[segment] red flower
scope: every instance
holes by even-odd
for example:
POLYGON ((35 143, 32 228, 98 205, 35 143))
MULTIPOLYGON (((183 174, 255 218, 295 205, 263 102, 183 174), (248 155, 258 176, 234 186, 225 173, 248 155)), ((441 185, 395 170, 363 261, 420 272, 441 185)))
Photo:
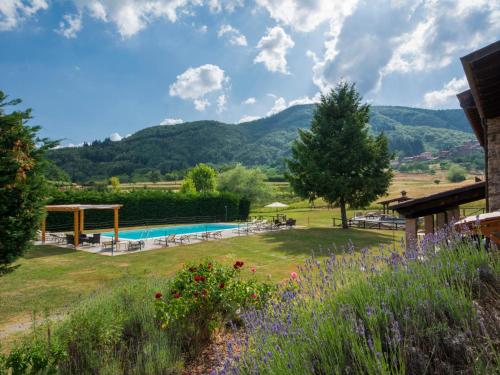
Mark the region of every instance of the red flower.
POLYGON ((257 297, 257 296, 254 292, 251 296, 252 299, 256 299, 257 297))
POLYGON ((181 295, 180 293, 176 293, 174 296, 174 298, 178 299, 179 297, 180 299, 181 295))
POLYGON ((201 293, 203 297, 206 297, 207 296, 207 292, 206 289, 203 289, 201 293))
POLYGON ((236 261, 233 266, 235 268, 233 269, 238 269, 242 267, 243 267, 244 263, 245 262, 240 261, 236 261))
POLYGON ((256 268, 254 266, 252 269, 251 267, 251 272, 254 273, 256 272, 256 268))
POLYGON ((155 297, 156 299, 160 299, 162 297, 162 293, 158 292, 156 292, 155 297))
POLYGON ((205 281, 206 277, 205 279, 205 276, 201 275, 197 275, 194 277, 194 281, 198 282, 201 281, 205 281))
POLYGON ((225 285, 222 281, 219 285, 220 290, 221 289, 224 289, 225 285))

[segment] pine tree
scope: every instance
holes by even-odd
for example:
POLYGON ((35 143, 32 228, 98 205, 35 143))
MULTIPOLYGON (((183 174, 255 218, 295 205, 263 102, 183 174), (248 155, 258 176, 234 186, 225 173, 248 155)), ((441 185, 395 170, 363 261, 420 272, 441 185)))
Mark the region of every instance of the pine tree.
POLYGON ((315 108, 310 130, 299 130, 299 136, 292 146, 292 158, 287 161, 289 172, 287 176, 295 192, 302 197, 308 199, 320 197, 330 204, 334 204, 340 206, 343 228, 347 228, 346 206, 353 208, 365 207, 373 201, 386 193, 392 178, 392 174, 389 165, 392 156, 389 152, 387 138, 382 134, 376 137, 370 136, 368 132, 369 105, 363 104, 361 96, 355 89, 355 85, 342 82, 326 96, 322 95, 320 103, 315 108))

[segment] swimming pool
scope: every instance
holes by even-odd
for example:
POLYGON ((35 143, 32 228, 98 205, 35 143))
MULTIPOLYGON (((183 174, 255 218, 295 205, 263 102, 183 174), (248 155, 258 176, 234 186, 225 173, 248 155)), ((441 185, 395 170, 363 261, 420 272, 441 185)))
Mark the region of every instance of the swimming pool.
MULTIPOLYGON (((151 228, 119 231, 119 238, 124 239, 136 240, 152 238, 163 237, 172 234, 187 234, 205 232, 209 232, 221 230, 238 228, 238 224, 229 224, 211 223, 209 224, 205 224, 183 225, 171 227, 151 228)), ((114 237, 114 232, 106 232, 101 234, 103 236, 110 237, 114 237)))

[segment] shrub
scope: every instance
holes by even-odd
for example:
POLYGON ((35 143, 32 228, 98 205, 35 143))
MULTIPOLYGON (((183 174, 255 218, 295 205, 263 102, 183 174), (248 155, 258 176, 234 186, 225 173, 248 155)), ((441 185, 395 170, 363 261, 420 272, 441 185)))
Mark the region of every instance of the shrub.
POLYGON ((158 292, 156 296, 156 314, 161 323, 162 328, 169 330, 174 335, 178 337, 185 347, 194 350, 209 340, 212 332, 227 322, 237 320, 237 310, 249 306, 260 307, 269 297, 271 290, 271 286, 254 280, 244 281, 238 277, 244 265, 242 261, 238 261, 231 267, 226 267, 212 261, 206 261, 199 264, 187 264, 171 281, 170 288, 162 294, 158 292))
POLYGON ((11 370, 13 375, 22 374, 128 374, 133 375, 152 374, 173 374, 181 372, 183 361, 179 346, 166 331, 158 329, 155 313, 154 302, 146 297, 165 285, 165 281, 150 279, 140 281, 122 280, 126 286, 113 288, 112 290, 97 292, 74 309, 64 321, 57 323, 49 340, 42 329, 37 330, 23 343, 6 356, 4 363, 5 370, 11 370))
POLYGON ((388 374, 495 373, 500 363, 496 346, 498 320, 488 312, 498 309, 498 283, 499 257, 470 240, 465 240, 455 234, 447 236, 440 233, 433 239, 427 237, 420 246, 401 254, 384 251, 386 255, 370 256, 366 249, 357 254, 351 253, 339 260, 333 252, 323 263, 312 257, 300 271, 280 293, 279 303, 274 302, 261 312, 251 311, 242 317, 250 332, 248 339, 238 341, 243 344, 242 353, 230 356, 224 369, 227 373, 248 374, 331 374, 335 373, 388 374))
POLYGON ((464 181, 466 178, 466 170, 462 167, 456 164, 453 164, 449 169, 447 175, 447 179, 451 182, 455 182, 453 183, 464 181))
POLYGON ((220 174, 218 178, 218 187, 219 191, 234 193, 241 197, 245 197, 253 203, 262 204, 272 196, 272 191, 269 185, 265 183, 266 176, 259 168, 250 169, 246 168, 240 164, 220 174))
POLYGON ((214 192, 216 189, 216 182, 217 172, 211 167, 205 164, 202 163, 198 164, 187 172, 186 179, 192 181, 194 185, 197 192, 214 192))

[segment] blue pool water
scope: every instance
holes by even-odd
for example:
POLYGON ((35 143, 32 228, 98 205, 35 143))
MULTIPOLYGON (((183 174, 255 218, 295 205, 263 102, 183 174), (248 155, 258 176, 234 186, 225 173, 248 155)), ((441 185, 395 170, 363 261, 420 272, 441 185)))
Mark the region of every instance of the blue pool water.
MULTIPOLYGON (((195 233, 216 231, 220 230, 238 228, 238 225, 230 224, 220 224, 217 223, 213 224, 204 224, 184 225, 172 227, 151 228, 132 230, 123 230, 119 231, 119 238, 126 239, 135 240, 151 238, 162 237, 172 234, 186 234, 195 233)), ((114 232, 106 232, 101 234, 107 237, 114 237, 114 232)))

